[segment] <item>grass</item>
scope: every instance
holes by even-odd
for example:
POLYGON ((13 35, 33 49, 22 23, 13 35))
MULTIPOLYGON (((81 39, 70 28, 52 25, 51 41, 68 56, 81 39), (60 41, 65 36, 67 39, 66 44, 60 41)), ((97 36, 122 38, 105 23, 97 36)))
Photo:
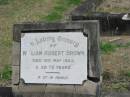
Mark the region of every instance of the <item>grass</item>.
POLYGON ((112 73, 108 70, 104 70, 106 71, 103 71, 102 78, 103 76, 103 80, 111 80, 113 77, 112 73))
POLYGON ((101 42, 100 47, 100 48, 102 52, 103 53, 107 54, 116 50, 117 46, 108 42, 101 42))
POLYGON ((50 22, 58 21, 62 19, 64 15, 64 12, 67 12, 65 11, 72 7, 80 4, 83 0, 61 0, 63 1, 58 1, 56 7, 55 5, 52 11, 51 9, 51 11, 47 16, 43 17, 44 20, 50 22))
POLYGON ((108 54, 112 52, 116 51, 117 48, 126 48, 130 47, 130 42, 126 43, 128 44, 120 45, 108 42, 101 42, 100 47, 102 53, 104 54, 108 54))
POLYGON ((102 42, 100 45, 101 49, 102 47, 102 53, 104 54, 102 54, 103 72, 102 77, 103 75, 103 90, 106 91, 110 91, 108 92, 112 91, 114 92, 116 91, 118 92, 123 91, 121 92, 126 91, 130 91, 130 87, 129 83, 130 79, 130 70, 129 66, 130 62, 129 49, 130 49, 130 43, 128 40, 126 44, 126 41, 123 42, 122 41, 120 45, 119 43, 121 42, 102 42))
POLYGON ((81 0, 66 0, 68 5, 69 3, 71 5, 72 4, 77 5, 81 3, 81 0))
POLYGON ((124 76, 129 78, 130 80, 130 70, 122 70, 121 72, 121 76, 124 76))
POLYGON ((62 14, 58 12, 54 11, 55 12, 52 12, 45 17, 44 18, 46 21, 51 22, 56 21, 62 19, 62 14))
MULTIPOLYGON (((80 4, 83 0, 0 0, 0 69, 2 69, 5 65, 6 64, 11 64, 12 44, 12 38, 13 24, 17 23, 28 22, 35 22, 42 21, 51 22, 58 21, 62 19, 64 19, 65 15, 64 14, 71 9, 80 4)), ((6 75, 4 71, 4 73, 2 73, 3 71, 1 71, 1 72, 4 79, 7 77, 3 75, 6 75)), ((7 70, 9 69, 7 68, 6 68, 7 70)), ((5 69, 3 70, 6 71, 5 69)))
POLYGON ((129 48, 130 46, 130 42, 129 42, 125 44, 122 44, 118 45, 120 44, 116 44, 115 43, 116 47, 121 48, 129 48))
POLYGON ((12 73, 12 69, 11 69, 10 65, 6 65, 3 69, 0 74, 1 75, 0 79, 5 80, 10 80, 11 78, 12 73))
POLYGON ((111 8, 99 8, 98 7, 97 12, 109 12, 120 13, 124 13, 129 11, 130 9, 130 8, 122 8, 118 7, 115 7, 111 8))
POLYGON ((106 87, 103 87, 103 90, 107 91, 111 92, 109 91, 115 92, 113 91, 120 92, 129 91, 129 83, 123 82, 119 82, 115 83, 107 83, 104 85, 102 85, 106 87))
POLYGON ((129 78, 130 76, 130 69, 126 74, 129 78))
POLYGON ((4 5, 9 4, 10 1, 13 1, 11 0, 0 0, 0 5, 4 5))
MULTIPOLYGON (((130 9, 129 5, 130 3, 126 2, 128 1, 124 2, 124 0, 120 0, 119 2, 119 0, 115 0, 115 2, 112 0, 102 0, 104 2, 98 7, 97 7, 96 11, 99 12, 104 12, 117 13, 128 13, 130 9)), ((99 1, 100 1, 100 0, 99 0, 99 1)))
POLYGON ((125 75, 129 77, 130 77, 130 70, 128 71, 127 71, 125 75))

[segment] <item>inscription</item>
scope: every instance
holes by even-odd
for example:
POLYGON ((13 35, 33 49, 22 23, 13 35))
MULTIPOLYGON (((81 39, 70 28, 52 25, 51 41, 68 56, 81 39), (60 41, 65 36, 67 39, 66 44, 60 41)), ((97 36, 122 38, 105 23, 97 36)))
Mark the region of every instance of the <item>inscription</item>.
POLYGON ((61 33, 25 33, 25 36, 21 38, 21 69, 20 76, 25 82, 26 83, 37 83, 57 84, 82 84, 83 80, 87 80, 87 37, 84 37, 82 32, 78 32, 74 33, 72 32, 66 33, 68 32, 63 32, 61 33))

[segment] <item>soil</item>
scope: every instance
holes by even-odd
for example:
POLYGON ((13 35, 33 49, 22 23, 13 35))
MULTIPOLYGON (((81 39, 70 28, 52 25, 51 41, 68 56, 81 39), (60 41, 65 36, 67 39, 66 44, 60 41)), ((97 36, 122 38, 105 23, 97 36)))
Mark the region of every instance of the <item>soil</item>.
POLYGON ((128 0, 103 0, 103 3, 99 6, 97 7, 97 11, 101 12, 105 12, 116 13, 128 13, 130 10, 130 1, 128 0))
MULTIPOLYGON (((127 76, 128 72, 130 72, 130 46, 126 46, 128 47, 122 47, 116 48, 116 50, 107 54, 101 54, 102 63, 103 77, 104 75, 103 84, 103 91, 110 91, 108 92, 113 91, 113 92, 116 91, 130 91, 130 76, 127 76)), ((125 45, 128 43, 130 43, 130 36, 116 36, 112 37, 101 37, 101 41, 106 42, 108 42, 124 46, 125 45)))
MULTIPOLYGON (((108 54, 102 54, 102 61, 103 71, 107 71, 112 74, 113 77, 117 77, 120 76, 121 71, 128 70, 130 70, 130 46, 126 47, 117 48, 116 51, 112 52, 108 54)), ((116 36, 112 37, 103 37, 102 36, 101 41, 113 43, 120 45, 118 44, 122 45, 125 45, 130 42, 130 36, 116 36)))

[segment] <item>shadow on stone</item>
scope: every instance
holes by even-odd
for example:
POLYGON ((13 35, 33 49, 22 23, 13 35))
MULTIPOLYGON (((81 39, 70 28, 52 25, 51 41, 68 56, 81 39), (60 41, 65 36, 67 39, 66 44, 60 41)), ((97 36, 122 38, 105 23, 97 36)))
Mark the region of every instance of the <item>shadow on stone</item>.
POLYGON ((10 87, 0 87, 0 97, 13 97, 12 88, 10 87))

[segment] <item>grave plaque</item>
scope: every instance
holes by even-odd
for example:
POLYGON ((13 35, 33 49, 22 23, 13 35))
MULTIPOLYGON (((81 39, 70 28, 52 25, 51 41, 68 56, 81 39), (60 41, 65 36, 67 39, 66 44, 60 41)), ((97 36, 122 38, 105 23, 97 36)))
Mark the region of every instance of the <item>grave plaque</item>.
POLYGON ((21 66, 20 75, 21 79, 23 79, 25 83, 31 83, 46 84, 44 83, 51 84, 81 84, 84 82, 83 81, 87 80, 87 37, 83 35, 83 32, 63 32, 59 33, 53 32, 45 33, 47 32, 42 33, 38 32, 39 33, 21 33, 21 66))
POLYGON ((100 93, 101 79, 100 65, 99 34, 99 22, 94 20, 88 21, 78 21, 74 22, 72 21, 68 22, 54 23, 32 23, 14 24, 13 35, 13 48, 12 57, 13 55, 12 68, 13 72, 12 77, 12 89, 14 97, 82 97, 99 97, 100 93))

